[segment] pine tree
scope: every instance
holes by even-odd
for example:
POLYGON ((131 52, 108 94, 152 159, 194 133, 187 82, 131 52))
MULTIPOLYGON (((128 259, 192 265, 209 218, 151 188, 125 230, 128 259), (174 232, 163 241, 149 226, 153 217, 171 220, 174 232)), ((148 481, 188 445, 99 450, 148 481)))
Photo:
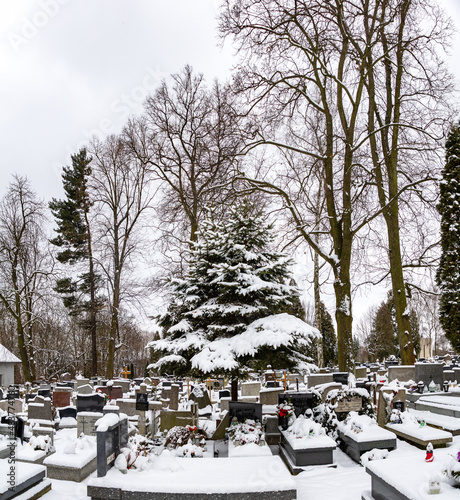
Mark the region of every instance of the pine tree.
POLYGON ((324 366, 332 366, 337 364, 337 338, 335 332, 333 321, 331 316, 327 310, 323 302, 320 302, 321 326, 321 333, 323 337, 323 348, 324 366))
POLYGON ((88 190, 88 179, 91 174, 90 164, 92 160, 87 154, 86 149, 82 148, 77 154, 71 156, 72 166, 63 168, 62 180, 66 198, 62 200, 53 199, 49 205, 58 227, 55 232, 59 235, 50 242, 61 249, 57 255, 57 260, 64 264, 73 265, 84 262, 86 270, 76 278, 68 277, 57 280, 55 290, 62 296, 64 305, 68 308, 71 315, 80 317, 80 325, 90 332, 91 340, 92 364, 92 375, 97 375, 97 323, 96 319, 97 311, 100 305, 97 293, 99 278, 95 271, 92 247, 91 231, 88 217, 91 206, 88 190))
POLYGON ((441 240, 442 252, 439 267, 437 273, 437 283, 441 291, 440 308, 440 322, 448 339, 456 350, 460 353, 460 124, 452 126, 446 142, 446 163, 442 173, 442 180, 440 186, 440 201, 437 208, 441 216, 441 240))
POLYGON ((273 368, 292 368, 307 365, 311 361, 304 351, 312 347, 319 333, 303 321, 287 313, 292 310, 299 293, 296 288, 288 284, 290 259, 269 249, 273 239, 272 230, 250 204, 243 203, 239 207, 232 209, 228 220, 217 224, 208 219, 202 223, 198 241, 192 244, 190 267, 186 280, 173 280, 173 298, 167 313, 158 321, 164 329, 164 338, 148 344, 164 355, 156 366, 176 373, 217 374, 227 373, 234 378, 247 369, 265 369, 269 363, 273 368))
POLYGON ((376 313, 373 323, 370 337, 368 340, 368 349, 375 359, 381 360, 397 353, 396 348, 397 338, 391 313, 391 303, 387 301, 381 303, 376 313))

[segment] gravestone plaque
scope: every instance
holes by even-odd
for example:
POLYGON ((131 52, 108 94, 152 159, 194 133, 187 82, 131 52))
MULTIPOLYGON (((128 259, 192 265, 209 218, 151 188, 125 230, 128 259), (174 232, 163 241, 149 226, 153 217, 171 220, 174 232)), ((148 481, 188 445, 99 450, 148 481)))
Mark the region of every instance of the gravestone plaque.
POLYGON ((20 395, 19 387, 14 385, 10 385, 8 388, 7 397, 9 399, 19 399, 20 395))
POLYGON ((257 421, 262 422, 262 405, 257 403, 248 403, 229 401, 229 417, 230 423, 235 416, 237 420, 242 423, 248 419, 257 421))
POLYGON ((219 399, 223 398, 227 398, 231 397, 231 395, 230 391, 225 389, 226 390, 220 390, 219 393, 219 399))
POLYGON ((332 373, 333 382, 338 383, 345 384, 343 385, 348 385, 348 378, 349 374, 346 372, 336 372, 332 373))
POLYGON ((162 381, 161 383, 162 387, 171 387, 172 382, 170 381, 162 381))
POLYGON ((266 384, 266 388, 275 388, 280 387, 280 383, 277 381, 267 381, 266 384))
POLYGON ((337 406, 335 410, 336 413, 343 413, 353 411, 359 412, 362 408, 362 398, 359 396, 353 396, 348 399, 344 398, 337 402, 337 406))
POLYGON ((313 409, 313 393, 286 393, 278 395, 278 404, 284 403, 285 404, 290 404, 294 407, 294 411, 297 418, 300 415, 304 415, 307 409, 313 409))
POLYGON ((105 405, 105 398, 102 394, 94 393, 89 395, 79 394, 77 396, 77 412, 93 412, 102 413, 105 405))
POLYGON ((392 404, 393 409, 395 410, 399 410, 400 412, 404 412, 405 410, 405 403, 402 401, 394 401, 392 404))
POLYGON ((139 411, 148 411, 149 407, 148 398, 148 394, 146 393, 140 393, 140 392, 136 394, 136 410, 139 411))

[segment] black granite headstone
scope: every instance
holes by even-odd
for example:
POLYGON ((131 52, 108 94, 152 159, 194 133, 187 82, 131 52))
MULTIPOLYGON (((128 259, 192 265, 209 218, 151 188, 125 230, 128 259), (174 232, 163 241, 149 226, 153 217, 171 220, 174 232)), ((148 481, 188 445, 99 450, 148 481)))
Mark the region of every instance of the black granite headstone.
POLYGON ((161 383, 162 387, 171 387, 172 383, 171 381, 162 381, 161 383))
POLYGON ((77 409, 74 407, 72 407, 68 407, 59 408, 58 410, 60 419, 65 418, 75 418, 76 420, 77 414, 77 409))
POLYGON ((137 385, 141 385, 139 384, 144 383, 144 378, 135 378, 134 381, 136 384, 137 385))
POLYGON ((126 447, 128 439, 128 422, 126 418, 109 427, 106 431, 97 431, 96 435, 97 447, 97 477, 104 477, 106 474, 108 469, 113 466, 116 458, 120 454, 120 449, 126 447))
POLYGON ((77 412, 95 412, 102 413, 103 409, 105 405, 105 396, 100 394, 96 393, 86 395, 82 394, 77 395, 77 412))
POLYGON ((37 395, 41 396, 45 398, 50 398, 51 396, 51 389, 49 388, 47 389, 38 389, 37 394, 37 395))
POLYGON ((280 383, 277 381, 267 381, 266 384, 266 388, 273 388, 280 387, 280 383))
POLYGON ((241 423, 248 419, 257 421, 262 422, 262 404, 256 403, 249 403, 229 401, 229 421, 231 422, 234 416, 241 423))
POLYGON ((13 425, 12 422, 12 418, 14 421, 14 437, 16 440, 18 437, 21 441, 21 443, 23 443, 24 437, 24 421, 22 418, 18 417, 9 417, 5 415, 1 417, 1 423, 4 424, 13 425))
POLYGON ((70 381, 68 382, 58 382, 56 383, 56 387, 68 387, 73 389, 74 385, 74 382, 70 381))
POLYGON ((220 390, 219 393, 219 399, 224 398, 225 398, 231 397, 231 394, 229 390, 225 389, 226 390, 220 390))
POLYGON ((25 396, 25 400, 26 404, 29 403, 29 402, 34 400, 37 395, 38 394, 26 394, 25 396))
POLYGON ((278 404, 284 403, 285 404, 291 404, 294 408, 294 412, 297 418, 300 415, 304 415, 307 409, 313 409, 313 393, 284 393, 278 395, 278 404))
POLYGON ((11 385, 8 387, 7 398, 10 399, 19 399, 20 395, 19 387, 15 385, 11 385))
POLYGON ((334 383, 340 383, 346 385, 348 384, 348 378, 349 374, 346 372, 335 372, 333 373, 332 374, 334 383))

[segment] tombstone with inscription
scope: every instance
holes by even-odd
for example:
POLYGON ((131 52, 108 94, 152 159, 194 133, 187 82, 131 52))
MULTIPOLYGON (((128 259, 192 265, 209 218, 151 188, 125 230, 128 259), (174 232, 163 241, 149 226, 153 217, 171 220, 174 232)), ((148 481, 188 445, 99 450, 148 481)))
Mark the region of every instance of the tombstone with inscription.
POLYGON ((257 421, 262 422, 262 404, 256 403, 249 403, 229 401, 229 417, 230 423, 235 416, 237 421, 241 423, 248 419, 257 421))

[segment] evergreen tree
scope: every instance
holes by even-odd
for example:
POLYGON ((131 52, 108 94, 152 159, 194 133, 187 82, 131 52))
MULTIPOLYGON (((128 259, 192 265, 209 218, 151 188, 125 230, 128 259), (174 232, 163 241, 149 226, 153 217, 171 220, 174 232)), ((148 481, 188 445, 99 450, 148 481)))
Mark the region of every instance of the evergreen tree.
POLYGON ((59 235, 50 242, 61 249, 57 255, 57 260, 63 264, 74 265, 78 263, 84 263, 86 270, 76 278, 68 277, 57 280, 55 290, 62 296, 64 304, 72 315, 80 318, 80 325, 90 332, 91 340, 92 364, 92 375, 97 375, 97 323, 96 319, 97 311, 100 305, 97 295, 99 277, 95 272, 89 216, 91 205, 88 189, 88 179, 91 174, 90 164, 92 160, 87 154, 86 149, 82 148, 77 154, 71 156, 72 166, 63 168, 62 180, 66 198, 62 200, 53 199, 49 205, 58 227, 55 231, 59 235))
POLYGON ((440 322, 448 339, 456 350, 460 353, 460 124, 452 126, 446 142, 446 163, 442 173, 443 178, 440 185, 440 201, 437 208, 441 216, 441 240, 442 252, 439 267, 437 273, 437 283, 441 291, 440 308, 440 322))
POLYGON ((324 366, 332 366, 337 364, 337 339, 332 318, 325 306, 323 302, 320 302, 321 326, 321 332, 323 339, 323 348, 324 366))
POLYGON ((397 353, 395 345, 397 338, 395 334, 395 330, 391 313, 391 304, 388 302, 382 302, 377 311, 374 319, 370 336, 368 339, 368 349, 371 355, 376 359, 381 360, 391 355, 396 355, 397 353))
POLYGON ((273 238, 271 229, 264 221, 261 213, 256 213, 252 205, 243 203, 239 207, 232 209, 228 220, 218 224, 209 220, 203 221, 198 241, 192 244, 189 273, 184 280, 173 280, 173 299, 167 312, 159 321, 164 330, 164 339, 150 342, 149 346, 164 354, 156 366, 160 369, 177 373, 214 374, 228 373, 234 379, 247 368, 264 369, 270 364, 274 368, 306 367, 311 360, 304 352, 311 349, 320 332, 286 312, 291 311, 299 294, 297 289, 289 284, 289 270, 290 260, 284 255, 268 250, 273 238))

